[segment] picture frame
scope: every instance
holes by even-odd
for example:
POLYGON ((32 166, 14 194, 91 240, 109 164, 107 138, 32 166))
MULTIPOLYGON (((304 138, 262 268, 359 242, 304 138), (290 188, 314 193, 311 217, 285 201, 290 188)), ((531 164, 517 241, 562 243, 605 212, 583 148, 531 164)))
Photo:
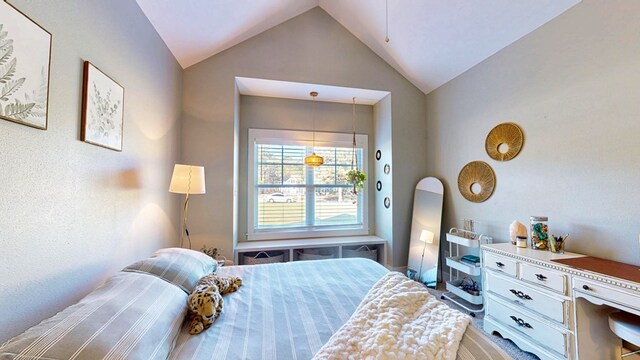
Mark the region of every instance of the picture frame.
POLYGON ((83 87, 82 110, 81 140, 88 143, 117 151, 122 151, 123 145, 124 109, 124 88, 103 72, 88 61, 84 61, 84 78, 83 87))
POLYGON ((46 131, 48 125, 48 113, 52 36, 49 32, 12 5, 5 1, 0 1, 0 119, 6 120, 46 131))

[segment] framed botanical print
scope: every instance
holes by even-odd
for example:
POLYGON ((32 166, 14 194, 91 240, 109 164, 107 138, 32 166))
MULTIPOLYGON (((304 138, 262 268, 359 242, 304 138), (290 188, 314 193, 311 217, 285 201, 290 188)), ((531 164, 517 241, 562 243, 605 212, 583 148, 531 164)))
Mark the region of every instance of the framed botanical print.
POLYGON ((83 102, 82 115, 81 138, 82 141, 117 151, 122 151, 123 138, 124 94, 124 88, 117 83, 89 62, 85 60, 84 67, 83 102))
POLYGON ((45 130, 47 129, 51 44, 52 38, 51 34, 11 5, 4 1, 0 1, 0 118, 6 120, 45 130))

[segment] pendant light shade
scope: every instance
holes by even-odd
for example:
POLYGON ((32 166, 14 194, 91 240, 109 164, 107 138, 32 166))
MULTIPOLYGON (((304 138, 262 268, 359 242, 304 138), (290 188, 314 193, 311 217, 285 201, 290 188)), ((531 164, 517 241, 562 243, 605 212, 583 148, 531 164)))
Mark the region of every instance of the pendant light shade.
POLYGON ((305 157, 304 161, 305 165, 313 167, 317 167, 318 166, 323 165, 324 161, 323 157, 316 155, 314 151, 312 154, 306 157, 305 157))
POLYGON ((320 166, 324 163, 324 159, 320 156, 315 154, 315 100, 318 95, 318 93, 314 91, 309 94, 312 96, 314 104, 312 115, 313 123, 313 150, 311 155, 305 157, 304 162, 306 166, 315 167, 320 166))

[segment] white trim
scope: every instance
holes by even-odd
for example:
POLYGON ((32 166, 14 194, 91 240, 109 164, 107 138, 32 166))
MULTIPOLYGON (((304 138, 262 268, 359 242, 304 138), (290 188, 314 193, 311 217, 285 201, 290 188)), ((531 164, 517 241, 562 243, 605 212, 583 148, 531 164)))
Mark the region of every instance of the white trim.
MULTIPOLYGON (((327 226, 318 226, 302 230, 298 229, 256 230, 255 223, 258 216, 258 209, 254 202, 258 196, 256 184, 258 175, 255 170, 256 150, 255 144, 258 139, 261 144, 271 143, 276 144, 312 146, 313 132, 309 131, 283 130, 259 129, 248 129, 248 160, 247 165, 248 169, 247 194, 247 241, 301 238, 369 235, 369 218, 368 204, 369 200, 368 185, 361 192, 362 203, 362 226, 351 226, 347 225, 331 227, 327 226)), ((351 147, 353 134, 347 133, 315 132, 315 146, 332 146, 351 147)), ((368 174, 368 136, 363 134, 356 134, 357 147, 363 150, 361 169, 368 174)))
POLYGON ((277 232, 255 232, 252 234, 247 234, 247 241, 266 240, 291 239, 304 238, 332 237, 353 236, 368 235, 369 229, 364 227, 361 229, 341 230, 337 229, 327 230, 315 230, 291 231, 281 230, 277 232))

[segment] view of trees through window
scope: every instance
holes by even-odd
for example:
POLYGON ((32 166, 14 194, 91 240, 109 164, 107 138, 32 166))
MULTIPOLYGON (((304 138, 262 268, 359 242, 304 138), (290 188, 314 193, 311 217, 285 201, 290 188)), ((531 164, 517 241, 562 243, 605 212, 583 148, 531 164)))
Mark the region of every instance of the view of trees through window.
MULTIPOLYGON (((362 203, 352 192, 352 186, 346 183, 345 178, 347 172, 351 169, 352 147, 315 147, 316 154, 324 157, 324 165, 317 167, 304 166, 304 158, 314 150, 309 146, 256 144, 256 174, 255 185, 257 189, 256 206, 257 210, 256 229, 335 226, 340 225, 362 225, 362 203)), ((356 149, 359 164, 362 158, 362 149, 356 149)))

